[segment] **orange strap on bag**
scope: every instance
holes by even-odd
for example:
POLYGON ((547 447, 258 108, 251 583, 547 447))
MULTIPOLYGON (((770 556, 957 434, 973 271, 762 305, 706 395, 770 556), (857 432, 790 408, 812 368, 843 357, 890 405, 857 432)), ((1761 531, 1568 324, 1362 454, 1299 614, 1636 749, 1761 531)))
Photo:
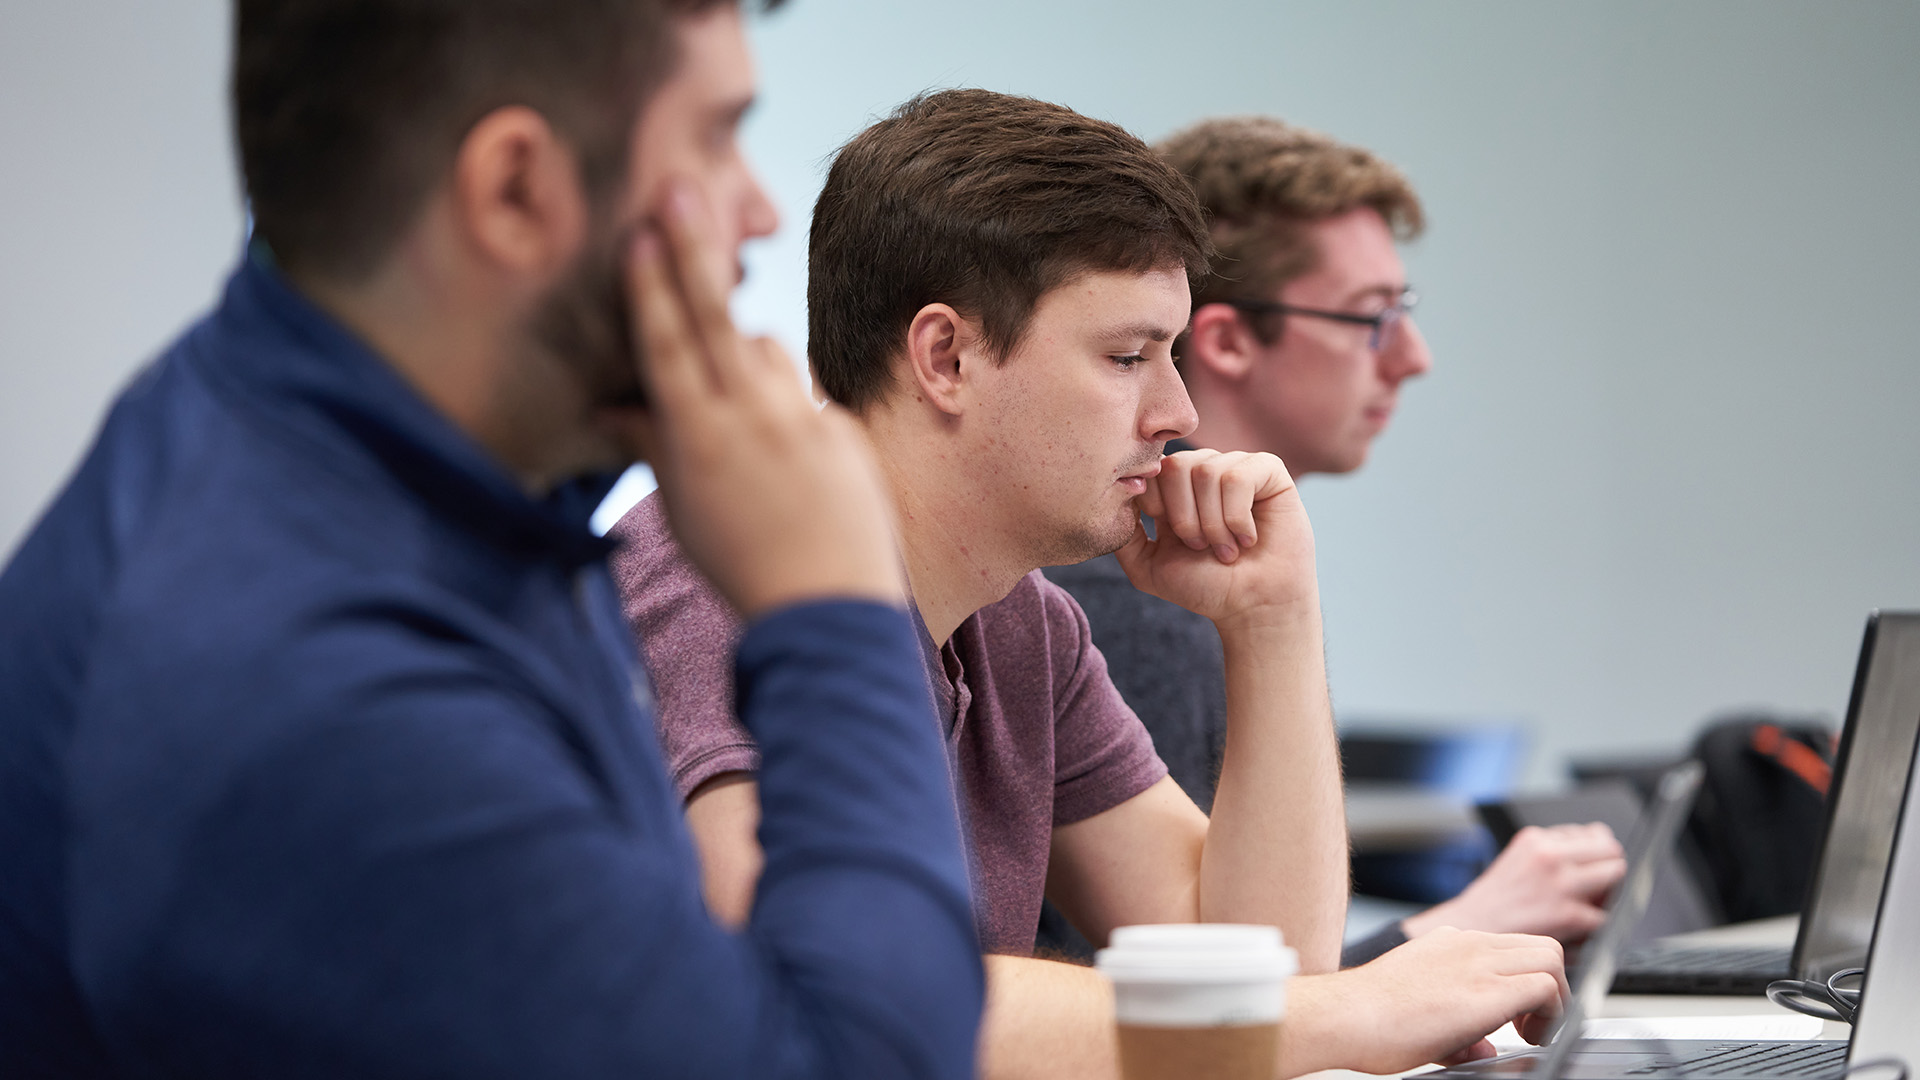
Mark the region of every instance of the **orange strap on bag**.
POLYGON ((1771 724, 1760 724, 1753 729, 1750 746, 1757 752, 1770 758, 1801 779, 1824 798, 1827 794, 1831 782, 1832 766, 1816 752, 1803 743, 1786 735, 1778 726, 1771 724))

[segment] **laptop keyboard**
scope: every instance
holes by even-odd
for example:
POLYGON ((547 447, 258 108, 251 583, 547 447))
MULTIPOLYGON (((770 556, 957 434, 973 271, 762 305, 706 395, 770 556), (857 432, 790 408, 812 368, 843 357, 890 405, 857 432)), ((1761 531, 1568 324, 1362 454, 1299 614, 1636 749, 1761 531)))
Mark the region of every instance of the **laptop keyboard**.
POLYGON ((1779 947, 1758 946, 1750 947, 1655 947, 1632 948, 1623 957, 1619 967, 1623 970, 1665 974, 1762 972, 1777 971, 1785 978, 1791 961, 1791 950, 1779 947))
POLYGON ((1820 1043, 1790 1042, 1750 1042, 1719 1044, 1684 1059, 1660 1061, 1627 1071, 1629 1075, 1678 1075, 1695 1076, 1760 1075, 1785 1077, 1837 1075, 1845 1066, 1847 1042, 1840 1040, 1820 1043))

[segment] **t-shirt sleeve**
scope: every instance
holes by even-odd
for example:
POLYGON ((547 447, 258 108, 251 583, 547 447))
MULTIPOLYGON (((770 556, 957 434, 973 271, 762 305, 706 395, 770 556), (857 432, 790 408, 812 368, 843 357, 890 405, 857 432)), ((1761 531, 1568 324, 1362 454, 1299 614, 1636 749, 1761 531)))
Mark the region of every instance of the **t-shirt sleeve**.
POLYGON ((1104 657, 1093 644, 1086 616, 1072 597, 1035 570, 1021 588, 1035 588, 1051 654, 1056 712, 1055 736, 1054 821, 1056 826, 1084 820, 1122 803, 1146 790, 1168 773, 1142 723, 1113 685, 1104 657))
POLYGON ((639 502, 609 534, 622 543, 611 564, 627 621, 642 646, 642 661, 655 688, 657 732, 670 776, 683 801, 705 781, 726 772, 759 770, 760 754, 754 739, 737 718, 733 659, 741 641, 742 625, 732 608, 686 558, 668 528, 657 493, 639 502))

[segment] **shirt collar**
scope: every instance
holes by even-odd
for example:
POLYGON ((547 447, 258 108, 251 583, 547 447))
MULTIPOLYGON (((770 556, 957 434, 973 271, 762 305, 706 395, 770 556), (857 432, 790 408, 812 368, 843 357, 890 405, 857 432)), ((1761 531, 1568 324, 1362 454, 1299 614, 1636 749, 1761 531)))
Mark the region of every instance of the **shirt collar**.
POLYGON ((440 515, 492 543, 529 554, 544 554, 580 566, 603 558, 615 545, 591 533, 590 517, 618 473, 593 474, 565 483, 543 500, 529 496, 499 461, 426 401, 388 362, 295 290, 262 258, 251 253, 231 278, 211 328, 216 347, 191 350, 192 359, 210 380, 234 388, 294 437, 329 448, 346 448, 375 463, 440 515))

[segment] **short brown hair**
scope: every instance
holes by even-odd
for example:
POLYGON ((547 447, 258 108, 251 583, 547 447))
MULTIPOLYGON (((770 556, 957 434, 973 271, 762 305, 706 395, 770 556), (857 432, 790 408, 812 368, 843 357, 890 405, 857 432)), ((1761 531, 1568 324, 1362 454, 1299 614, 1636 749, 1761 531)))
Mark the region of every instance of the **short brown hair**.
POLYGON ((1212 239, 1217 252, 1213 276, 1195 293, 1195 306, 1234 299, 1270 299, 1286 283, 1312 270, 1320 257, 1305 228, 1312 223, 1366 206, 1378 211, 1399 241, 1415 239, 1425 227, 1421 202, 1400 170, 1367 151, 1270 117, 1240 117, 1205 120, 1163 140, 1154 148, 1189 180, 1210 218, 1212 239))
POLYGON ((892 381, 892 366, 913 316, 928 303, 943 302, 980 322, 984 339, 1001 362, 1020 339, 1041 296, 1081 273, 1098 270, 1137 272, 1182 265, 1192 281, 1204 276, 1210 251, 1204 217, 1185 181, 1143 142, 1120 128, 1048 102, 976 89, 959 89, 918 95, 847 143, 837 154, 815 207, 809 247, 809 353, 818 383, 830 397, 856 411, 885 395, 892 381))
POLYGON ((644 97, 673 66, 671 20, 735 0, 237 0, 233 93, 236 139, 256 231, 283 264, 349 280, 367 274, 383 259, 451 163, 470 127, 496 108, 519 103, 539 110, 578 153, 587 190, 598 197, 609 192, 625 172, 629 130, 644 97))

